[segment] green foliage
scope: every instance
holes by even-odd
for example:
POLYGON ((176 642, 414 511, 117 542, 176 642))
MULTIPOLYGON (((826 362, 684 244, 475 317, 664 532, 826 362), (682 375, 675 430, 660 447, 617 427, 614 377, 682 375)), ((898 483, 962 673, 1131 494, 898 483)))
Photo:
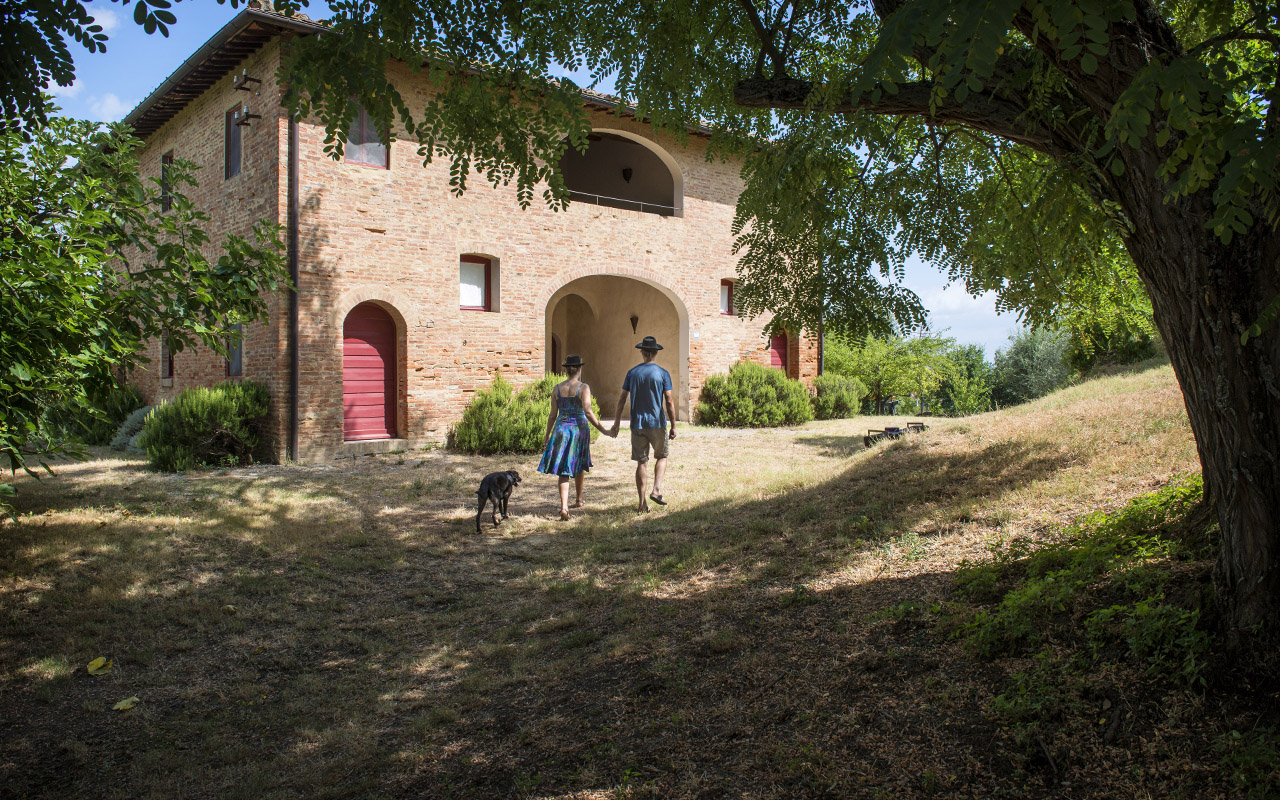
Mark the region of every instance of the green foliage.
POLYGON ((50 409, 46 413, 45 425, 49 431, 70 439, 97 446, 108 445, 121 424, 133 411, 141 407, 144 402, 140 392, 132 386, 109 384, 105 388, 91 392, 88 399, 91 405, 87 408, 81 407, 68 408, 62 407, 50 409))
POLYGON ((224 381, 212 388, 198 387, 185 390, 171 401, 155 408, 146 418, 139 444, 146 452, 153 467, 167 471, 185 471, 201 466, 234 466, 253 462, 258 454, 269 409, 269 394, 265 385, 253 380, 224 381))
MULTIPOLYGON (((551 395, 564 376, 549 374, 516 393, 511 384, 498 373, 489 389, 478 391, 465 411, 462 418, 449 432, 448 447, 462 451, 480 454, 511 453, 536 453, 542 450, 548 418, 551 412, 551 395)), ((593 394, 591 401, 593 411, 598 417, 599 407, 593 394)), ((599 433, 593 426, 590 430, 592 442, 598 439, 599 433)))
POLYGON ((1237 792, 1234 796, 1247 800, 1272 800, 1280 795, 1280 735, 1273 727, 1261 726, 1245 732, 1233 730, 1221 737, 1217 743, 1221 766, 1237 792))
POLYGON ((1129 364, 1147 359, 1156 355, 1158 348, 1150 330, 1132 330, 1122 327, 1109 332, 1100 325, 1086 325, 1070 331, 1070 340, 1066 355, 1068 365, 1078 373, 1085 374, 1099 366, 1129 364))
POLYGON ((25 140, 16 127, 0 127, 0 283, 0 318, 7 322, 0 331, 0 453, 14 470, 66 447, 47 410, 54 407, 74 419, 90 419, 98 398, 106 397, 122 372, 145 360, 142 345, 166 332, 175 352, 198 342, 222 353, 230 324, 265 319, 267 297, 282 286, 285 276, 277 225, 262 223, 254 227, 254 241, 230 235, 218 249, 202 228, 209 219, 183 193, 193 182, 190 163, 178 162, 169 170, 171 209, 161 214, 158 180, 146 181, 139 175, 136 153, 141 143, 123 128, 55 117, 25 140))
POLYGON ((976 345, 955 347, 949 354, 952 368, 944 377, 938 392, 942 399, 942 406, 945 412, 962 416, 986 411, 990 409, 992 370, 986 361, 983 347, 976 345))
POLYGON ((1079 518, 1052 543, 1032 550, 1023 539, 995 549, 991 561, 963 564, 957 576, 957 589, 968 601, 986 605, 975 610, 954 606, 946 620, 951 633, 983 659, 1034 652, 1033 666, 1012 673, 1005 688, 991 703, 991 714, 1024 745, 1035 743, 1044 724, 1084 712, 1096 690, 1090 676, 1110 672, 1106 665, 1127 664, 1141 669, 1151 678, 1187 689, 1203 688, 1215 639, 1203 620, 1208 581, 1191 594, 1171 566, 1179 560, 1206 560, 1212 548, 1203 547, 1187 528, 1190 512, 1203 501, 1203 481, 1197 476, 1138 498, 1113 514, 1093 513, 1079 518))
POLYGON ((813 420, 813 410, 806 389, 801 382, 789 379, 780 371, 752 362, 743 361, 734 365, 727 375, 711 375, 704 384, 696 410, 699 423, 729 427, 772 427, 801 424, 813 420))
POLYGON ((111 449, 117 451, 125 451, 133 440, 143 431, 147 416, 155 406, 142 406, 130 413, 121 423, 109 443, 111 449))
POLYGON ((958 631, 967 646, 976 654, 989 658, 1041 646, 1063 620, 1081 619, 1096 652, 1121 641, 1130 657, 1149 662, 1151 671, 1189 685, 1200 682, 1210 639, 1200 626, 1200 608, 1185 608, 1167 601, 1164 594, 1169 575, 1159 565, 1172 560, 1206 556, 1205 550, 1192 550, 1178 534, 1187 513, 1203 498, 1203 483, 1198 476, 1141 497, 1113 514, 1087 514, 1068 527, 1057 542, 1028 553, 1020 546, 999 553, 990 563, 964 564, 957 576, 957 588, 970 599, 996 603, 976 611, 958 631), (1135 600, 1096 609, 1098 584, 1104 580, 1135 600))
POLYGON ((828 372, 857 378, 865 385, 873 413, 880 413, 883 402, 890 397, 897 397, 903 404, 911 393, 916 396, 916 407, 901 409, 905 413, 915 413, 930 406, 928 398, 939 394, 944 386, 952 385, 957 373, 956 354, 966 352, 950 338, 926 332, 909 337, 891 336, 887 338, 868 337, 852 341, 836 337, 827 337, 824 363, 828 372))
POLYGON ((815 393, 812 400, 815 419, 828 419, 845 418, 857 415, 861 407, 862 398, 866 396, 867 390, 860 380, 835 373, 827 373, 815 378, 813 385, 815 393))
POLYGON ((1070 339, 1063 333, 1052 329, 1036 328, 1022 330, 1010 336, 1010 345, 1004 350, 996 351, 993 375, 992 399, 1001 406, 1018 404, 1044 396, 1066 385, 1071 379, 1071 371, 1066 359, 1070 339))

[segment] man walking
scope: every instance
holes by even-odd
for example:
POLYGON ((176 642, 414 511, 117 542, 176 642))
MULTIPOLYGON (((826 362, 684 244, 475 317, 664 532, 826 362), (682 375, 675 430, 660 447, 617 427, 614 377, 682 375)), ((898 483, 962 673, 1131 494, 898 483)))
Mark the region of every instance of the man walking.
POLYGON ((615 413, 611 434, 615 436, 619 430, 622 411, 627 399, 631 396, 630 430, 633 460, 637 462, 636 483, 639 499, 638 511, 648 512, 648 499, 660 505, 667 505, 661 494, 668 453, 668 441, 676 438, 675 422, 676 418, 672 397, 673 384, 669 372, 653 362, 657 354, 662 348, 653 336, 647 336, 635 347, 642 351, 643 363, 632 368, 626 375, 615 413), (646 467, 651 446, 655 463, 653 492, 647 493, 648 476, 646 467), (668 417, 671 423, 670 434, 665 430, 668 417))

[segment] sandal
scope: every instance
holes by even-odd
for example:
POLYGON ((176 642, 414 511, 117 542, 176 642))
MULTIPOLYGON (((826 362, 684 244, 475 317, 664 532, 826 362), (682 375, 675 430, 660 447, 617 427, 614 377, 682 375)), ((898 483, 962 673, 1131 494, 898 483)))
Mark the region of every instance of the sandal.
POLYGON ((649 499, 657 503, 657 504, 665 506, 667 504, 662 495, 650 493, 649 499))

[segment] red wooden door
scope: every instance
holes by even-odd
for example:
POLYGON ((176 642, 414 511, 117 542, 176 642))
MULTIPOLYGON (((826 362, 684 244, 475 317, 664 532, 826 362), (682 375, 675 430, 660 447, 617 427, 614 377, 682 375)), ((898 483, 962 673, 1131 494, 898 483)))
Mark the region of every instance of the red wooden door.
POLYGON ((358 440, 394 438, 396 434, 396 334, 394 322, 386 311, 375 304, 366 302, 355 307, 345 319, 343 333, 343 384, 344 440, 358 440))
POLYGON ((786 333, 779 333, 772 336, 770 342, 770 363, 772 367, 781 369, 786 373, 788 366, 788 341, 786 333))

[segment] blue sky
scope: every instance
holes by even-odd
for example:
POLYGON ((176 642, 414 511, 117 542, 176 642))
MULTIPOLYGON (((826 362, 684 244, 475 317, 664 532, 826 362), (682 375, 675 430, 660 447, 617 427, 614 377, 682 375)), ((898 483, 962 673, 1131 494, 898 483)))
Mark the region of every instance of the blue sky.
MULTIPOLYGON (((54 90, 65 115, 101 121, 120 120, 237 12, 228 5, 208 0, 188 0, 173 7, 179 22, 170 28, 169 38, 146 34, 132 20, 132 7, 99 0, 91 0, 86 6, 110 36, 106 53, 90 55, 73 43, 78 81, 71 87, 54 90)), ((989 357, 1007 344, 1008 335, 1018 326, 1013 314, 996 314, 993 296, 971 297, 960 284, 948 286, 945 278, 935 268, 914 259, 907 264, 905 285, 917 293, 930 313, 930 326, 936 331, 944 330, 961 343, 982 344, 989 357)), ((315 3, 306 13, 320 18, 324 3, 315 3)))

